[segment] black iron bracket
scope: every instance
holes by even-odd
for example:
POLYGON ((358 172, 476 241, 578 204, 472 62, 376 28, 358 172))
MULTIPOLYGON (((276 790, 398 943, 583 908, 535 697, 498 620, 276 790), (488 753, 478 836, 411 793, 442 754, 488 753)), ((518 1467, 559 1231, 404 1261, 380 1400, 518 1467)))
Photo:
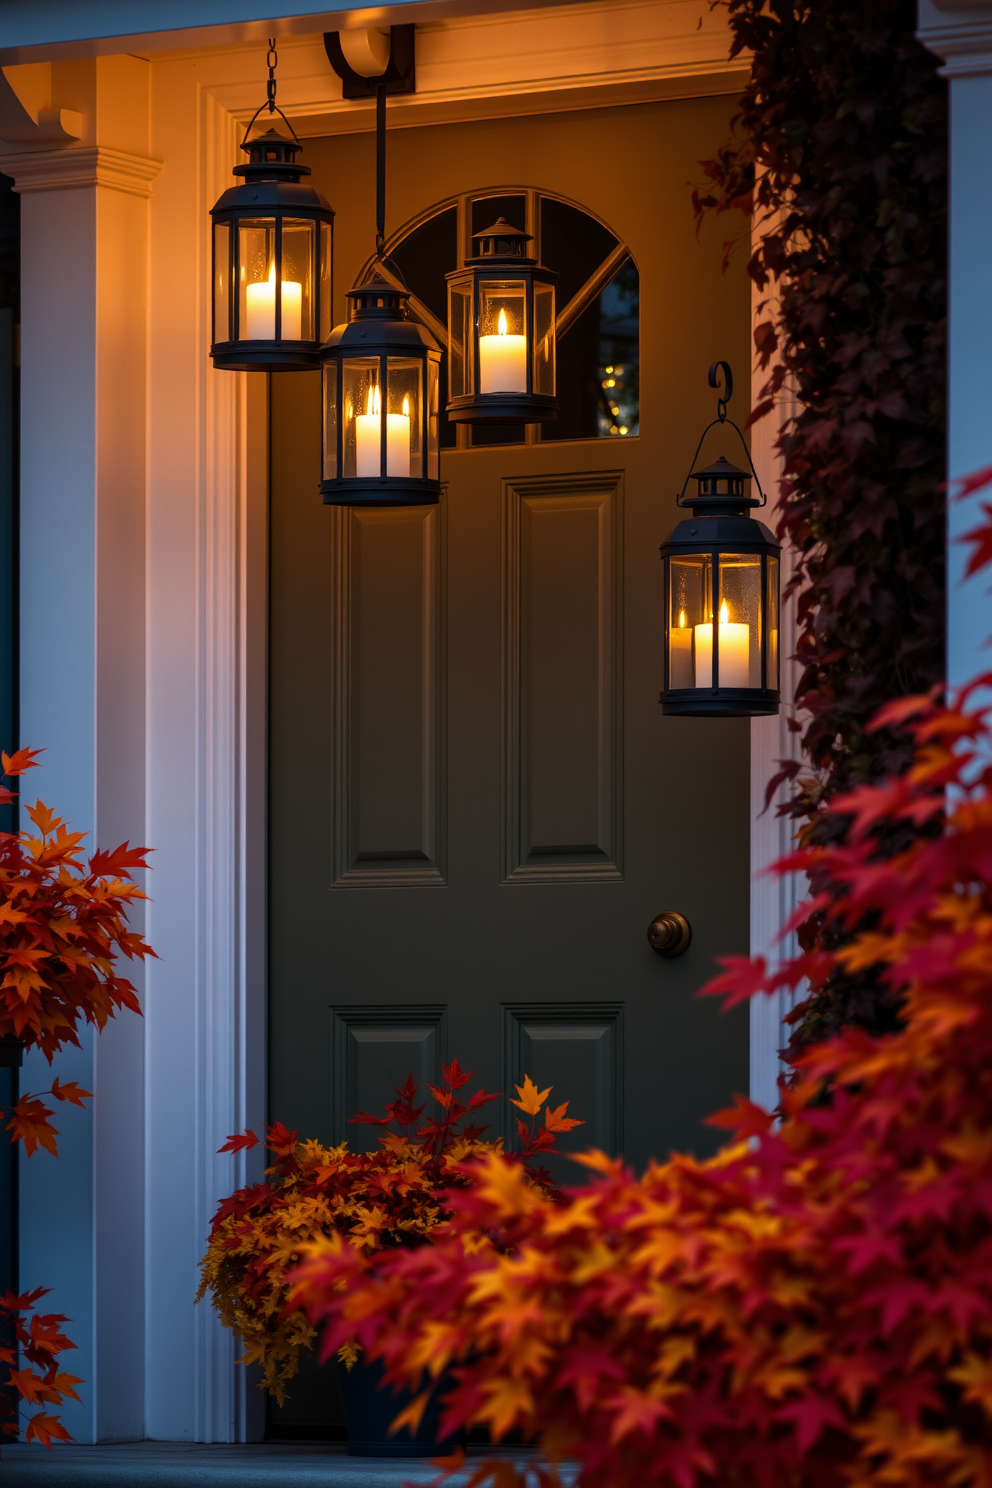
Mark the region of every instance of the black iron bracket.
POLYGON ((381 76, 366 77, 354 71, 345 59, 341 46, 338 32, 323 33, 325 51, 332 68, 342 81, 342 92, 345 99, 374 99, 379 89, 390 95, 416 92, 415 59, 415 24, 390 26, 390 52, 387 67, 381 76))

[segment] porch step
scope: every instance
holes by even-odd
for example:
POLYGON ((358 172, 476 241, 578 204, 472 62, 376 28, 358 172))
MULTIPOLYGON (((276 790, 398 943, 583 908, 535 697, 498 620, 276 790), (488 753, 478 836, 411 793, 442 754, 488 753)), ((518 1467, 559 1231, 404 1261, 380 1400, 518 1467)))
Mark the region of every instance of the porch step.
MULTIPOLYGON (((0 1483, 3 1488, 402 1488, 403 1483, 426 1484, 438 1475, 429 1459, 373 1459, 347 1456, 344 1443, 309 1444, 269 1443, 242 1445, 208 1445, 148 1441, 135 1443, 88 1446, 76 1445, 55 1446, 51 1452, 19 1443, 0 1447, 0 1483)), ((513 1457, 527 1460, 518 1448, 513 1457)), ((451 1481, 457 1488, 462 1476, 451 1481)))

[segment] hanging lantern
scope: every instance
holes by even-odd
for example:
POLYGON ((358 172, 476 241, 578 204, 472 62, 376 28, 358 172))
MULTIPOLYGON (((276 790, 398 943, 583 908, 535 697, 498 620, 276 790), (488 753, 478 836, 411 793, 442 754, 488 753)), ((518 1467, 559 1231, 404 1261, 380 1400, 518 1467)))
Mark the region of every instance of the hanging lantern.
POLYGON ((524 246, 533 237, 500 219, 490 228, 473 236, 477 251, 463 268, 448 274, 449 378, 448 417, 453 421, 473 424, 532 423, 552 420, 557 412, 555 359, 556 339, 555 283, 558 276, 524 254, 524 246))
POLYGON ((311 171, 295 159, 302 147, 289 122, 275 104, 275 49, 270 40, 268 99, 249 124, 241 147, 249 156, 248 163, 235 167, 234 172, 244 183, 226 190, 213 208, 213 331, 211 355, 215 366, 226 369, 272 371, 317 369, 319 346, 331 331, 332 209, 320 194, 301 179, 311 171), (293 138, 271 129, 252 140, 247 137, 263 108, 282 117, 293 138))
POLYGON ((427 328, 409 317, 408 295, 397 267, 383 257, 385 211, 386 84, 376 89, 377 122, 376 263, 387 263, 397 283, 387 281, 375 268, 365 284, 347 293, 352 304, 349 322, 335 328, 321 351, 323 383, 322 424, 323 468, 320 489, 325 504, 348 506, 400 506, 436 504, 440 496, 439 449, 439 396, 440 348, 427 328))
POLYGON ((746 451, 750 470, 733 465, 723 457, 688 475, 677 503, 691 510, 691 516, 677 525, 661 548, 664 567, 665 639, 664 689, 661 696, 664 713, 694 716, 757 716, 777 713, 780 705, 779 662, 780 638, 779 581, 780 545, 766 526, 748 515, 748 509, 767 504, 740 430, 727 417, 726 406, 734 388, 729 365, 721 362, 710 367, 709 384, 716 389, 720 370, 725 374, 725 396, 718 401, 718 418, 708 425, 697 447, 697 456, 707 433, 719 423, 735 429, 746 451), (745 482, 753 478, 761 499, 745 495, 745 482), (697 481, 696 494, 685 497, 689 479, 697 481))
POLYGON ((408 317, 408 293, 377 274, 363 286, 348 293, 353 306, 350 322, 335 328, 321 354, 323 373, 323 478, 319 489, 326 505, 398 506, 437 503, 440 493, 439 458, 439 386, 440 348, 426 327, 408 317))

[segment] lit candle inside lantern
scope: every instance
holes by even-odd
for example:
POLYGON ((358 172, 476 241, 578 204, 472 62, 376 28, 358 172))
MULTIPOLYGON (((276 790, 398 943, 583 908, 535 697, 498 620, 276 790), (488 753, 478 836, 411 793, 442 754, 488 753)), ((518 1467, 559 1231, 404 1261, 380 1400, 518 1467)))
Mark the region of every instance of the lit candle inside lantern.
POLYGON ((670 687, 674 688, 691 687, 695 686, 692 661, 692 651, 693 631, 687 625, 685 609, 679 611, 678 627, 671 630, 670 641, 670 687))
POLYGON ((525 335, 508 335, 505 309, 501 309, 498 318, 498 334, 479 336, 480 360, 480 389, 482 393, 527 391, 527 344, 525 335))
MULTIPOLYGON (((246 285, 246 324, 242 339, 253 340, 275 340, 275 266, 273 262, 267 281, 246 285)), ((281 340, 302 340, 302 286, 300 282, 283 280, 282 285, 282 317, 281 340)))
MULTIPOLYGON (((727 605, 725 601, 720 607, 719 628, 718 686, 746 689, 750 684, 749 656, 750 652, 750 628, 747 624, 730 622, 727 605)), ((712 653, 712 623, 695 626, 695 684, 697 688, 712 687, 713 658, 712 653)))
MULTIPOLYGON (((381 403, 379 385, 369 388, 366 404, 366 413, 356 417, 356 476, 378 478, 380 474, 381 432, 381 403)), ((410 428, 409 397, 404 397, 402 414, 387 414, 387 476, 410 477, 410 428)))

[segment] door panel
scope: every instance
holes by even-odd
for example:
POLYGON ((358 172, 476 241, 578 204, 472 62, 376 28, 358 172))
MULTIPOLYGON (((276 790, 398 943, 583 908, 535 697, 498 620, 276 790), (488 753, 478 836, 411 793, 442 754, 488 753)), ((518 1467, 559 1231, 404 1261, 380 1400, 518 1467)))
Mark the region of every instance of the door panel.
MULTIPOLYGON (((528 1073, 585 1120, 568 1145, 596 1144, 640 1167, 672 1149, 713 1150, 718 1138, 702 1119, 748 1084, 747 1009, 726 1016, 696 993, 719 957, 748 946, 749 732, 747 720, 662 718, 662 572, 657 549, 676 519, 675 496, 713 406, 704 375, 711 360, 730 359, 746 386, 750 354, 750 298, 743 253, 722 273, 723 225, 694 234, 687 184, 727 138, 734 99, 711 98, 390 132, 387 225, 408 221, 455 194, 481 187, 552 190, 590 209, 628 246, 640 273, 640 435, 444 449, 441 506, 403 511, 335 512, 319 503, 320 388, 315 374, 272 377, 270 938, 270 1115, 321 1139, 365 1142, 369 1128, 346 1126, 354 1108, 377 1109, 409 1072, 428 1079, 454 1054, 490 1089, 507 1092, 528 1073), (682 910, 694 930, 688 953, 669 963, 651 952, 646 927, 661 909, 682 910)), ((305 142, 315 183, 335 205, 338 308, 369 250, 374 213, 373 137, 352 135, 305 142)), ((327 1420, 328 1386, 300 1379, 281 1420, 327 1420)), ((513 1112, 506 1104, 492 1116, 493 1130, 513 1139, 513 1112)), ((562 1160, 555 1169, 567 1181, 582 1181, 583 1170, 562 1160)))
POLYGON ((620 879, 622 827, 622 473, 568 475, 504 483, 504 826, 506 845, 504 882, 570 882, 620 879))

